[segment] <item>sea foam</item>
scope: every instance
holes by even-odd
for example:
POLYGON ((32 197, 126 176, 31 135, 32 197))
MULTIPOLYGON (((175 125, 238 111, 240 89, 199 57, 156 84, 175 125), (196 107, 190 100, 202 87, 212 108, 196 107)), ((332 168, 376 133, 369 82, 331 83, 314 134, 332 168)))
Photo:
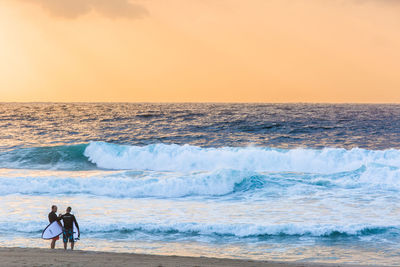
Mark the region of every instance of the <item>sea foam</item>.
POLYGON ((117 169, 168 171, 211 171, 221 169, 231 169, 264 172, 298 172, 321 173, 334 173, 354 170, 368 164, 379 164, 386 166, 400 167, 400 151, 393 149, 382 151, 377 151, 355 148, 350 150, 334 148, 327 148, 319 150, 313 149, 278 149, 259 147, 236 147, 204 148, 188 145, 174 145, 158 144, 143 146, 137 146, 119 145, 101 142, 92 142, 85 148, 84 155, 94 164, 101 168, 119 170, 117 169))
POLYGON ((32 176, 16 177, 0 176, 0 195, 19 194, 33 195, 58 194, 83 194, 99 196, 105 196, 117 198, 154 197, 173 197, 196 196, 200 195, 209 196, 220 196, 235 192, 237 188, 240 190, 245 190, 244 182, 252 183, 255 182, 248 179, 257 178, 257 175, 245 171, 227 170, 221 170, 209 173, 188 173, 184 174, 170 173, 160 173, 150 172, 138 177, 133 177, 129 174, 110 175, 101 177, 93 177, 87 178, 83 177, 55 176, 44 176, 36 177, 32 176))
MULTIPOLYGON (((274 225, 245 223, 237 224, 220 224, 190 222, 164 223, 148 222, 126 223, 122 222, 118 223, 109 223, 101 222, 93 224, 80 220, 80 231, 85 234, 118 233, 122 236, 143 232, 149 234, 160 234, 169 235, 173 234, 188 235, 190 238, 197 235, 202 236, 219 236, 244 238, 249 237, 276 236, 309 236, 318 237, 347 236, 365 236, 379 234, 385 234, 389 232, 395 234, 400 232, 400 225, 374 225, 365 223, 351 224, 321 224, 299 223, 273 224, 274 225)), ((23 233, 40 233, 44 227, 42 221, 35 221, 25 222, 0 222, 0 233, 6 231, 11 231, 23 233)))

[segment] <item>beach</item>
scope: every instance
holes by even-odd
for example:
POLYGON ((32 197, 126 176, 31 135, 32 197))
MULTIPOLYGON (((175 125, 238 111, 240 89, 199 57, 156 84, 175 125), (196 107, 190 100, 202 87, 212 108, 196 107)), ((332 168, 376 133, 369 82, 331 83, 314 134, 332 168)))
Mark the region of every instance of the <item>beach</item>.
MULTIPOLYGON (((61 249, 49 250, 50 249, 27 248, 0 248, 0 266, 129 266, 152 267, 176 267, 174 266, 186 267, 196 266, 201 267, 260 267, 264 266, 269 267, 303 267, 307 266, 314 267, 331 267, 336 266, 361 267, 361 265, 325 264, 320 263, 288 262, 258 261, 247 260, 225 259, 200 257, 164 256, 158 255, 154 255, 123 253, 95 252, 89 251, 65 251, 61 249)), ((371 267, 379 265, 367 265, 371 267)))

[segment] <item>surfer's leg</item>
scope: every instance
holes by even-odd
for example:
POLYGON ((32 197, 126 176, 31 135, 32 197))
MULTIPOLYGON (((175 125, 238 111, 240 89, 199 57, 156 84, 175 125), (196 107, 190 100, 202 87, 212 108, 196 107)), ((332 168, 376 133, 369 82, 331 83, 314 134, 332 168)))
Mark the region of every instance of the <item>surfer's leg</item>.
POLYGON ((67 249, 68 237, 68 233, 69 231, 65 229, 64 228, 63 235, 63 239, 64 247, 65 251, 67 249))
POLYGON ((51 248, 52 249, 56 248, 55 247, 56 241, 60 239, 59 238, 58 236, 53 238, 52 237, 51 248))

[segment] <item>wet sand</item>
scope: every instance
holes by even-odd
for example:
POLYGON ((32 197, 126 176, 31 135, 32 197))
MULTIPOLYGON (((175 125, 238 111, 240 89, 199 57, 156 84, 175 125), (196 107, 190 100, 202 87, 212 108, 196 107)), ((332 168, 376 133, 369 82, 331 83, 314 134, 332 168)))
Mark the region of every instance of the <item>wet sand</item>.
POLYGON ((51 249, 27 248, 0 248, 0 266, 127 266, 160 267, 173 267, 177 266, 182 267, 240 267, 259 267, 263 266, 274 267, 303 267, 308 266, 313 267, 354 266, 358 265, 327 264, 313 263, 280 262, 258 261, 196 257, 170 256, 136 254, 126 253, 97 252, 87 251, 65 251, 61 249, 49 250, 51 249))

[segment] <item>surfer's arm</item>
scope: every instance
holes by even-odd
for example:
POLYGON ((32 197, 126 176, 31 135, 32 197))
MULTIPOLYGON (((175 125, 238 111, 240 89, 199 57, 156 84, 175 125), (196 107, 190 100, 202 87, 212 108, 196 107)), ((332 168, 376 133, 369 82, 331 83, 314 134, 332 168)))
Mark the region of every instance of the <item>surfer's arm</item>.
POLYGON ((57 219, 58 224, 64 229, 63 224, 62 226, 61 222, 63 215, 59 214, 58 218, 57 219))
POLYGON ((57 215, 52 213, 49 213, 48 217, 49 221, 49 223, 51 223, 55 221, 56 219, 57 221, 57 215))

